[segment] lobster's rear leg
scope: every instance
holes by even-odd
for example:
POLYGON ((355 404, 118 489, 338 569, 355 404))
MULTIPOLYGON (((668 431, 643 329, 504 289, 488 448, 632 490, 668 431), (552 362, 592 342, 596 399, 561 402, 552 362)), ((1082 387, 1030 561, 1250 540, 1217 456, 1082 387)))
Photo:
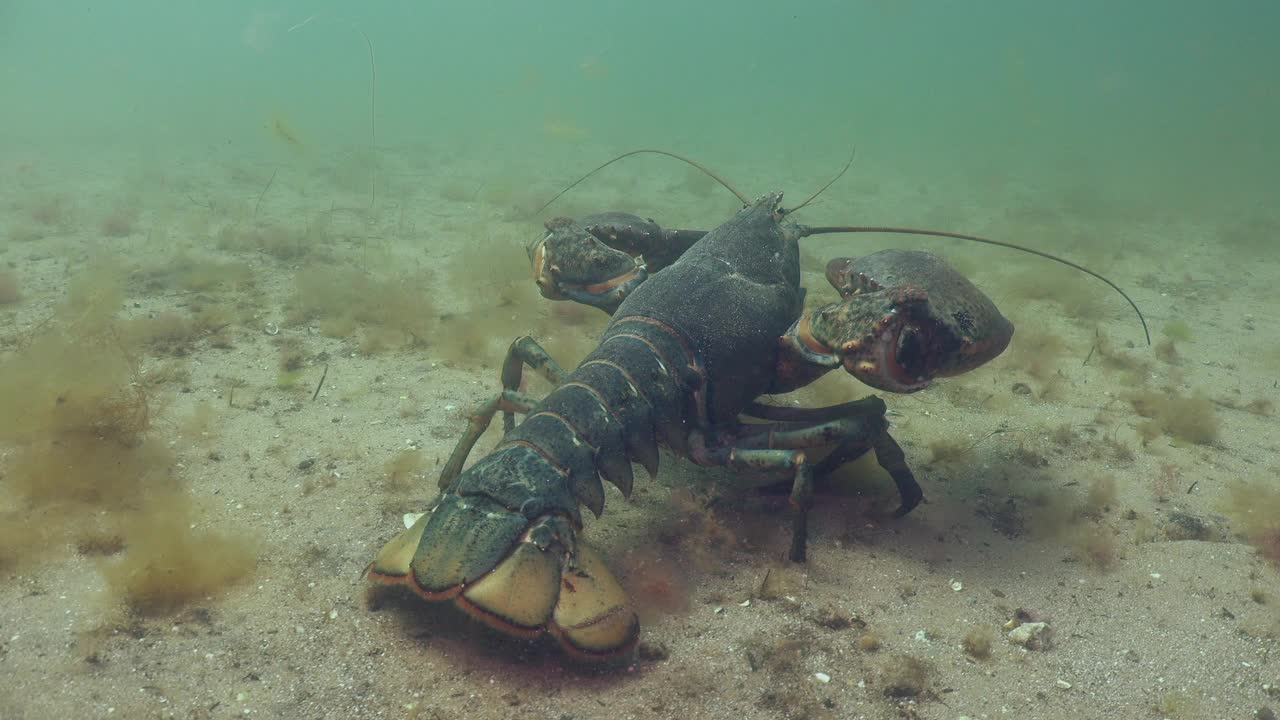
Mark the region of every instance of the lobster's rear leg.
POLYGON ((569 375, 531 336, 521 336, 511 343, 503 364, 501 375, 503 390, 499 395, 486 402, 470 414, 468 429, 456 445, 439 477, 439 487, 444 490, 460 473, 474 445, 488 428, 497 412, 503 412, 505 433, 514 427, 514 414, 527 414, 538 401, 531 396, 518 392, 523 376, 523 366, 528 366, 554 385, 562 384, 569 375))
POLYGON ((505 390, 484 403, 470 414, 466 431, 455 446, 439 477, 439 486, 441 490, 447 489, 461 473, 468 457, 475 444, 492 423, 493 417, 497 412, 527 414, 537 404, 538 400, 529 395, 511 390, 505 390))
MULTIPOLYGON (((504 390, 519 390, 522 380, 524 365, 529 367, 553 385, 558 386, 564 383, 570 375, 530 336, 521 336, 512 342, 504 361, 501 373, 501 379, 504 390)), ((504 432, 510 432, 514 426, 514 413, 504 411, 504 432)))

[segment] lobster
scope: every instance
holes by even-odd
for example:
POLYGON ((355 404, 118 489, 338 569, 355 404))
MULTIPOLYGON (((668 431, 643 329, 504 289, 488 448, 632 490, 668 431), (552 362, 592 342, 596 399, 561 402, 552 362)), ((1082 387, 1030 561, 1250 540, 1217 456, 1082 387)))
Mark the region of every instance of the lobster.
MULTIPOLYGON (((503 390, 476 410, 439 476, 440 493, 433 507, 385 545, 365 571, 372 581, 406 586, 427 601, 449 601, 499 632, 527 639, 550 633, 570 656, 584 662, 629 658, 639 639, 639 617, 600 553, 581 540, 582 505, 599 517, 606 503, 602 478, 630 496, 634 461, 655 477, 661 446, 700 465, 756 472, 790 482, 791 561, 803 562, 815 480, 873 450, 878 464, 893 478, 901 499, 898 516, 920 504, 924 494, 889 430, 885 402, 876 396, 821 409, 766 406, 758 398, 797 390, 839 366, 872 388, 895 393, 917 392, 936 378, 967 373, 1001 354, 1012 338, 1014 327, 979 289, 933 253, 889 249, 859 258, 836 258, 826 268, 841 301, 804 312, 805 289, 800 285, 800 238, 836 232, 896 232, 947 236, 1018 248, 986 238, 936 231, 860 226, 811 227, 790 222, 787 217, 819 194, 788 211, 775 190, 751 202, 726 181, 691 160, 663 151, 642 150, 615 158, 586 176, 628 155, 650 151, 682 159, 709 174, 744 201, 741 211, 713 230, 664 230, 651 220, 620 212, 549 220, 544 234, 528 247, 535 281, 545 297, 597 306, 613 316, 594 350, 570 373, 528 336, 515 339, 500 370, 503 390), (500 411, 506 432, 496 449, 463 471, 472 448, 500 411), (541 400, 519 391, 525 366, 556 386, 541 400), (806 449, 832 448, 821 461, 810 462, 806 449)), ((1040 251, 1029 251, 1074 266, 1120 288, 1093 272, 1040 251)))

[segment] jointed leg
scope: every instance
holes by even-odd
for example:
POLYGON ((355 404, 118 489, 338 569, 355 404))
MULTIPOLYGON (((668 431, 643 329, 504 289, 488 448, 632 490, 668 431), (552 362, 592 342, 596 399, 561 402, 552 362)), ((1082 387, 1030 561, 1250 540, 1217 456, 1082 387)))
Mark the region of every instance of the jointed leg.
POLYGON ((861 399, 836 405, 816 408, 775 406, 758 403, 752 403, 743 414, 749 417, 785 422, 806 423, 814 423, 848 417, 867 415, 884 415, 887 409, 883 400, 876 396, 872 395, 861 399))
POLYGON ((569 375, 532 337, 522 336, 512 342, 503 364, 501 375, 503 390, 499 395, 486 402, 470 415, 467 431, 457 443, 440 475, 439 484, 442 490, 448 486, 461 472, 468 456, 475 444, 491 424, 494 415, 500 410, 503 414, 504 432, 509 432, 514 426, 514 413, 527 414, 539 401, 530 395, 519 392, 523 374, 523 369, 526 365, 554 385, 562 384, 569 375))
POLYGON ((516 391, 504 390, 495 397, 484 403, 469 416, 467 430, 459 440, 441 472, 439 479, 439 486, 442 490, 447 488, 461 473, 466 460, 475 444, 489 427, 495 414, 500 411, 507 414, 516 413, 527 413, 539 402, 536 398, 516 391))
POLYGON ((793 562, 804 562, 806 558, 807 524, 808 512, 812 504, 813 488, 812 469, 802 450, 766 449, 730 449, 724 459, 724 465, 731 469, 773 472, 790 472, 792 476, 792 488, 790 499, 792 514, 792 540, 788 558, 793 562))
MULTIPOLYGON (((923 492, 907 464, 902 450, 886 428, 871 439, 870 448, 875 451, 878 464, 888 473, 895 483, 900 496, 900 506, 894 513, 894 517, 902 517, 915 508, 923 499, 923 492)), ((854 461, 864 455, 868 448, 865 442, 852 439, 841 444, 815 467, 815 477, 825 477, 846 463, 854 461)))
MULTIPOLYGON (((501 378, 504 390, 518 391, 522 381, 523 366, 528 366, 546 380, 556 386, 565 382, 569 374, 530 336, 521 336, 512 342, 503 364, 501 378)), ((512 413, 504 411, 503 421, 504 425, 504 432, 510 432, 514 426, 514 417, 512 413)))
POLYGON ((819 480, 829 475, 844 464, 857 460, 869 450, 875 449, 878 463, 893 479, 900 495, 901 503, 894 516, 900 517, 910 512, 923 500, 923 492, 906 462, 903 451, 889 433, 883 401, 874 395, 860 400, 824 408, 788 408, 754 404, 746 411, 749 416, 783 421, 764 425, 743 425, 737 444, 766 442, 762 447, 816 447, 836 445, 835 449, 814 467, 814 477, 819 480))
POLYGON ((879 463, 894 480, 903 502, 895 514, 901 516, 913 509, 923 499, 923 493, 907 465, 901 449, 889 434, 882 401, 877 398, 868 398, 862 401, 829 408, 774 408, 754 405, 750 413, 757 417, 786 418, 780 422, 740 425, 732 442, 716 448, 696 447, 693 458, 701 464, 726 466, 731 468, 792 473, 791 503, 793 512, 793 534, 789 558, 796 562, 804 561, 807 536, 807 512, 812 503, 814 478, 822 476, 874 449, 879 463), (835 445, 835 450, 817 465, 809 464, 803 453, 804 448, 827 447, 835 445))

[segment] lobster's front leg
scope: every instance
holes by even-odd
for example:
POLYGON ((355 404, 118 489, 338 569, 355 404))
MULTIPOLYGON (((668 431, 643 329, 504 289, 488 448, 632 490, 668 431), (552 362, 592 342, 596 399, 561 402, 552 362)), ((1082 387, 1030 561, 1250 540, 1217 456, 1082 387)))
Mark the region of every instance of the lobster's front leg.
MULTIPOLYGON (((793 515, 792 539, 789 557, 794 562, 803 562, 806 554, 808 511, 812 503, 814 480, 874 449, 878 463, 894 480, 901 498, 901 505, 895 514, 901 517, 918 505, 923 494, 900 449, 888 432, 884 402, 874 396, 836 408, 797 409, 777 408, 790 416, 783 422, 741 425, 715 447, 697 446, 693 455, 695 461, 738 469, 791 474, 792 484, 790 499, 793 515), (807 459, 804 449, 832 447, 836 450, 816 465, 807 459), (814 420, 803 419, 795 413, 806 415, 814 420)), ((768 408, 758 405, 752 415, 769 415, 768 408)))
POLYGON ((709 447, 698 438, 693 445, 692 458, 697 464, 723 467, 733 470, 761 472, 772 474, 790 474, 792 482, 790 501, 792 512, 792 541, 788 558, 793 562, 804 562, 806 554, 808 512, 812 503, 813 489, 813 469, 803 450, 766 447, 740 447, 732 445, 709 447))
POLYGON ((753 417, 781 422, 744 425, 742 435, 737 444, 745 447, 762 441, 773 444, 769 447, 815 447, 835 445, 834 449, 814 467, 814 477, 819 481, 844 465, 857 460, 870 450, 874 450, 877 462, 892 478, 899 492, 900 504, 894 515, 900 517, 910 512, 924 499, 923 492, 906 461, 904 452, 889 432, 884 401, 878 397, 870 396, 860 400, 829 407, 815 408, 792 408, 753 404, 744 414, 753 417))

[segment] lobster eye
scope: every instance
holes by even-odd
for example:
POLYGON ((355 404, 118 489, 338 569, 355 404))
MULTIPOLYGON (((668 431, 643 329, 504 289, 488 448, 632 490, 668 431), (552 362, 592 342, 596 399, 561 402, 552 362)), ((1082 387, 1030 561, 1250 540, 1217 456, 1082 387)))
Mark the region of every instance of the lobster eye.
POLYGON ((909 325, 904 327, 898 335, 895 359, 903 374, 910 379, 917 379, 926 377, 926 356, 923 337, 916 326, 909 325))

